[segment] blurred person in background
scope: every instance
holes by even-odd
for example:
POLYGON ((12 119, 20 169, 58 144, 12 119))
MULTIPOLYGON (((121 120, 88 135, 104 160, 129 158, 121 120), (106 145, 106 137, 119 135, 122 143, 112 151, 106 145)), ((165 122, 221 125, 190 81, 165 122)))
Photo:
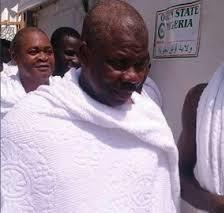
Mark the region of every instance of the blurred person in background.
POLYGON ((81 42, 80 41, 80 34, 74 29, 70 27, 60 27, 54 31, 51 37, 51 43, 54 51, 55 59, 55 70, 53 74, 54 75, 63 77, 68 70, 72 68, 77 69, 80 67, 79 50, 81 42))

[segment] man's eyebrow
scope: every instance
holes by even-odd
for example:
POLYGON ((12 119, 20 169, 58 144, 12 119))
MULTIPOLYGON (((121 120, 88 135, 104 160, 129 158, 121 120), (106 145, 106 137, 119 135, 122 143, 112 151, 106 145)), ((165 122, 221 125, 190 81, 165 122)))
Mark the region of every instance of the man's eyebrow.
POLYGON ((53 47, 49 46, 45 47, 43 48, 45 49, 53 49, 53 47))
POLYGON ((41 49, 39 50, 43 49, 45 50, 48 49, 54 49, 50 46, 46 46, 42 47, 38 46, 34 46, 30 47, 26 50, 30 50, 35 49, 36 50, 41 49))
POLYGON ((27 49, 29 49, 40 48, 37 46, 32 46, 27 49))

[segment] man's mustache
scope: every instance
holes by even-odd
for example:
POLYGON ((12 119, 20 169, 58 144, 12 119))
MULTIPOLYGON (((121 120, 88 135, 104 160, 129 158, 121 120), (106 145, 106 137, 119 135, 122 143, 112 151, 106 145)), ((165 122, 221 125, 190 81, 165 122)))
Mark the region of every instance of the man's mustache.
POLYGON ((123 82, 120 87, 120 89, 125 90, 131 91, 135 91, 139 89, 140 84, 141 86, 141 82, 139 83, 133 83, 127 82, 123 82))

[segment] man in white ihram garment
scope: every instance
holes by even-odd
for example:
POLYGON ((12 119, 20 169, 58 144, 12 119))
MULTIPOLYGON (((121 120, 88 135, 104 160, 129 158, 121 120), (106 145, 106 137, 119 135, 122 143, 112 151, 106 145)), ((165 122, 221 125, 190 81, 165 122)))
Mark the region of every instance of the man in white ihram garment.
POLYGON ((14 62, 15 60, 16 65, 8 65, 1 73, 1 119, 12 109, 14 105, 20 101, 26 94, 38 88, 38 86, 45 84, 53 83, 59 77, 50 77, 54 69, 54 58, 53 49, 49 40, 46 34, 41 30, 37 28, 33 27, 28 27, 20 30, 15 36, 12 42, 12 55, 14 62))
POLYGON ((174 213, 179 212, 179 193, 178 154, 172 134, 160 109, 153 101, 148 101, 135 91, 148 73, 148 63, 149 59, 148 46, 148 31, 142 18, 136 10, 124 1, 113 0, 111 1, 99 1, 85 18, 81 38, 80 57, 82 64, 82 72, 76 72, 76 79, 70 81, 62 79, 56 84, 48 86, 41 86, 35 91, 29 94, 6 115, 2 122, 1 174, 2 206, 2 213, 9 212, 62 213, 115 213, 119 212, 126 213, 174 213))
POLYGON ((192 88, 187 94, 183 108, 182 117, 183 129, 178 144, 180 160, 179 167, 180 165, 181 189, 181 197, 199 210, 196 212, 223 213, 224 211, 224 63, 217 70, 208 84, 200 84, 192 88))
POLYGON ((18 69, 17 65, 11 64, 7 63, 9 64, 3 63, 3 69, 0 73, 0 79, 1 79, 14 75, 16 75, 17 71, 18 73, 18 69))

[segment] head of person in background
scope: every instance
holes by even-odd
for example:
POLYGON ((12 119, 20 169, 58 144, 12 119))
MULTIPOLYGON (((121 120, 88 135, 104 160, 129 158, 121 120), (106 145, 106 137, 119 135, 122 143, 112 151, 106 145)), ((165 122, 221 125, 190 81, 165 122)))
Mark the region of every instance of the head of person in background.
POLYGON ((18 67, 19 78, 26 92, 34 91, 39 86, 45 84, 49 84, 49 78, 52 74, 54 69, 54 62, 55 64, 53 49, 49 39, 45 32, 40 29, 33 27, 28 27, 20 30, 15 36, 12 42, 11 54, 13 59, 18 67))
POLYGON ((3 62, 1 57, 0 60, 0 72, 3 71, 3 62))
POLYGON ((0 44, 1 48, 1 58, 3 63, 7 63, 11 60, 11 56, 10 51, 11 42, 5 39, 1 39, 1 46, 0 44))
POLYGON ((137 91, 138 87, 143 83, 148 73, 149 56, 148 47, 148 31, 142 18, 135 10, 127 9, 127 14, 123 16, 116 12, 116 7, 120 8, 125 7, 121 2, 114 3, 114 4, 108 1, 108 6, 97 7, 91 14, 91 16, 86 16, 84 21, 81 39, 82 39, 82 45, 80 48, 80 58, 82 62, 82 70, 79 81, 82 89, 99 102, 113 107, 119 105, 123 104, 128 101, 131 102, 131 96, 134 91, 137 91), (107 14, 112 7, 114 20, 107 14), (106 11, 99 11, 103 8, 106 11))
POLYGON ((11 42, 5 39, 1 39, 0 48, 0 54, 1 52, 0 59, 0 71, 2 71, 4 67, 3 64, 3 63, 6 64, 11 60, 10 49, 11 42))
POLYGON ((53 47, 55 58, 55 70, 53 74, 53 75, 57 75, 63 77, 66 72, 70 69, 73 68, 78 69, 80 66, 79 53, 80 43, 81 45, 80 39, 80 35, 75 29, 68 27, 60 27, 54 31, 51 37, 51 43, 53 47))

